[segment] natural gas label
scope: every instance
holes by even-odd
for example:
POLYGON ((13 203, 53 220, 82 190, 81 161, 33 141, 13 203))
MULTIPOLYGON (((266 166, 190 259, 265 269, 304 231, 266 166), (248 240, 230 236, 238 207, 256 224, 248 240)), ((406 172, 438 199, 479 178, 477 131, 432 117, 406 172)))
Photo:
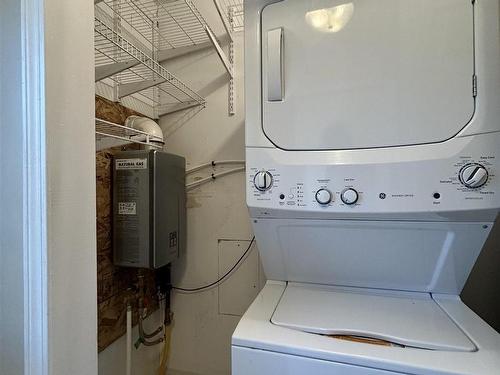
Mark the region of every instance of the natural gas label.
POLYGON ((117 170, 138 169, 147 169, 147 159, 117 159, 115 165, 117 170))
POLYGON ((118 214, 123 215, 136 215, 136 202, 119 202, 118 205, 118 214))

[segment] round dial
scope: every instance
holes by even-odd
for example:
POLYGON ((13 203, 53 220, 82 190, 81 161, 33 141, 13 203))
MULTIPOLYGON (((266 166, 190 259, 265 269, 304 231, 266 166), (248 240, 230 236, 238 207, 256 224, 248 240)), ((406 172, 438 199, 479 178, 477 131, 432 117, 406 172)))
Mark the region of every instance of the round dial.
POLYGON ((459 174, 460 182, 465 186, 469 188, 478 188, 482 186, 487 182, 488 178, 488 173, 486 169, 483 165, 476 163, 466 164, 460 171, 459 174))
POLYGON ((263 171, 258 172, 254 177, 254 186, 260 191, 265 191, 271 188, 273 183, 273 177, 271 173, 263 170, 263 171))
POLYGON ((329 204, 332 200, 332 196, 331 192, 326 189, 322 188, 317 191, 315 196, 316 200, 319 204, 325 205, 329 204))
POLYGON ((357 202, 359 198, 359 194, 356 190, 352 188, 348 188, 348 189, 343 190, 341 194, 341 198, 342 202, 348 205, 352 205, 356 203, 357 202))

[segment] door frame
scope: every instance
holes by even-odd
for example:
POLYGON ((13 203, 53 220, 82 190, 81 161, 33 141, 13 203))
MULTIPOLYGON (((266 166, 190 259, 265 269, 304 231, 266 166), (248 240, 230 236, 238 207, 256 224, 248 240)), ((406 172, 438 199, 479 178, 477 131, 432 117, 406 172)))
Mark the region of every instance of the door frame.
POLYGON ((35 375, 47 375, 49 367, 48 360, 48 298, 47 241, 46 236, 47 230, 46 183, 45 110, 44 39, 44 1, 30 0, 22 0, 21 5, 22 64, 24 83, 23 91, 24 107, 23 122, 24 144, 26 148, 24 154, 25 175, 24 179, 25 219, 24 217, 25 257, 24 261, 25 319, 24 335, 25 341, 25 374, 35 375))
POLYGON ((0 372, 35 375, 97 374, 97 302, 95 232, 95 173, 93 51, 93 3, 83 0, 64 2, 57 0, 6 0, 0 3, 0 153, 2 163, 0 167, 0 260, 0 372))

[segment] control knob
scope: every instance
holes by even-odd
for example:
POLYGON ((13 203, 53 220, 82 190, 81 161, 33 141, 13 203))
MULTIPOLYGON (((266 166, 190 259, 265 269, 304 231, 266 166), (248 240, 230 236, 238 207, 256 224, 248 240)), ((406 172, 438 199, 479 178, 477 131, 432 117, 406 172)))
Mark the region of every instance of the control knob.
POLYGON ((348 205, 352 205, 356 203, 357 202, 359 198, 359 194, 358 193, 355 189, 351 188, 346 188, 348 189, 343 190, 341 194, 341 198, 342 202, 348 205))
POLYGON ((263 170, 256 173, 254 177, 254 186, 260 191, 265 191, 271 188, 273 183, 273 177, 271 173, 263 170))
POLYGON ((325 205, 329 204, 332 200, 332 195, 330 191, 326 189, 322 188, 317 191, 315 197, 317 202, 322 205, 325 205))
POLYGON ((476 163, 466 164, 460 171, 459 174, 459 178, 461 183, 468 188, 478 188, 482 186, 487 182, 488 178, 488 173, 486 169, 483 165, 476 163))

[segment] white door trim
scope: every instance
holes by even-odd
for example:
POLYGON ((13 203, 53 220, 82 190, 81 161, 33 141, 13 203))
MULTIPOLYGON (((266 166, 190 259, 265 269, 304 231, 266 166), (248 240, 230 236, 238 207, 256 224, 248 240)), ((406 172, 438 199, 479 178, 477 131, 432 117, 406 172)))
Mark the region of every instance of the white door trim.
POLYGON ((26 375, 48 375, 48 321, 47 300, 48 290, 47 281, 46 200, 45 135, 44 34, 44 1, 34 0, 21 0, 22 70, 23 86, 22 90, 23 106, 22 126, 23 130, 23 197, 24 276, 24 363, 26 375))

